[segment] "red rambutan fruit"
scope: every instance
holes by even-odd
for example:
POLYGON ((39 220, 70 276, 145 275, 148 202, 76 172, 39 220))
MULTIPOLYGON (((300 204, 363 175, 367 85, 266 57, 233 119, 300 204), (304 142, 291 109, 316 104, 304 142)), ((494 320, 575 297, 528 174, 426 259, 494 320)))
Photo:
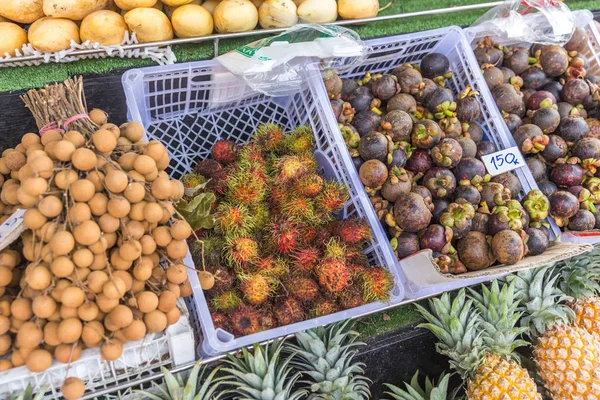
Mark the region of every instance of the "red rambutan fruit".
POLYGON ((239 153, 239 159, 238 164, 243 167, 248 167, 246 166, 258 164, 265 167, 267 163, 264 156, 262 149, 258 147, 255 143, 251 143, 242 147, 239 153))
POLYGON ((306 247, 296 252, 293 256, 295 271, 306 273, 313 273, 316 267, 319 263, 322 257, 321 251, 315 247, 306 247))
POLYGON ((365 219, 350 218, 350 219, 341 220, 330 223, 330 230, 332 234, 339 237, 344 243, 352 245, 361 244, 372 239, 372 232, 369 225, 365 219))
POLYGON ((275 209, 280 210, 285 202, 287 201, 288 195, 290 193, 290 189, 288 186, 281 184, 277 184, 271 187, 269 197, 269 202, 275 209))
POLYGON ((364 304, 362 287, 360 285, 353 283, 340 294, 338 298, 338 302, 340 306, 340 308, 344 310, 353 308, 358 307, 364 304))
POLYGON ((243 294, 245 301, 250 304, 256 306, 265 303, 273 292, 274 286, 274 281, 265 274, 255 273, 248 275, 240 276, 241 283, 240 284, 240 289, 243 294))
POLYGON ((230 331, 231 329, 231 321, 229 317, 225 314, 216 312, 218 313, 212 313, 211 315, 213 323, 215 329, 221 329, 226 331, 230 331))
POLYGON ((259 321, 260 330, 263 331, 275 328, 277 325, 277 320, 273 312, 266 310, 260 310, 259 313, 260 313, 258 323, 259 321))
POLYGON ((305 320, 305 313, 299 301, 292 297, 287 297, 286 299, 279 303, 274 307, 274 313, 280 326, 290 325, 291 324, 305 320))
POLYGON ((297 299, 301 301, 310 301, 316 298, 319 292, 319 287, 317 283, 312 279, 307 277, 300 277, 296 278, 292 278, 288 281, 287 288, 290 293, 297 299))
POLYGON ((286 217, 293 221, 300 223, 309 223, 316 220, 316 218, 312 201, 308 198, 302 197, 289 196, 287 200, 282 204, 281 209, 281 213, 286 217))
POLYGON ((211 179, 208 183, 207 188, 212 191, 216 194, 220 195, 224 195, 226 193, 228 185, 228 181, 229 177, 232 173, 233 169, 229 166, 217 171, 212 175, 211 179))
POLYGON ((307 165, 304 164, 300 157, 296 156, 284 156, 279 159, 275 160, 273 167, 275 172, 274 177, 275 181, 285 183, 298 178, 303 175, 308 171, 307 165))
POLYGON ((212 297, 210 303, 212 311, 213 310, 221 312, 230 312, 238 308, 242 302, 238 292, 234 290, 231 290, 218 294, 212 297))
POLYGON ((325 249, 324 253, 326 258, 333 259, 341 261, 345 261, 347 252, 346 246, 337 238, 333 237, 329 239, 329 241, 325 243, 325 249))
POLYGON ((212 178, 214 174, 221 170, 223 168, 219 162, 213 159, 205 159, 199 163, 194 169, 195 172, 198 173, 207 178, 212 178))
POLYGON ((389 300, 390 294, 394 286, 394 277, 388 270, 382 267, 373 267, 365 269, 361 276, 361 280, 363 288, 363 297, 365 302, 381 301, 385 301, 389 300))
POLYGON ((227 196, 235 202, 247 205, 258 203, 264 199, 267 193, 267 183, 247 170, 238 170, 228 177, 227 186, 227 196))
POLYGON ((263 202, 258 203, 250 205, 249 209, 250 213, 253 217, 254 223, 255 228, 260 230, 264 229, 269 221, 269 218, 271 213, 269 208, 267 204, 263 202))
POLYGON ((256 270, 260 273, 266 273, 271 274, 274 276, 281 277, 289 272, 289 267, 287 263, 284 259, 276 257, 263 257, 256 262, 255 266, 256 270))
POLYGON ((315 198, 315 210, 322 210, 326 217, 342 210, 344 206, 349 199, 349 195, 348 190, 345 185, 332 181, 325 184, 321 193, 315 198))
POLYGON ((189 189, 191 189, 197 187, 197 186, 206 182, 206 178, 202 175, 198 173, 189 173, 184 175, 181 179, 182 185, 183 183, 184 188, 189 189))
POLYGON ((294 184, 294 190, 300 195, 305 197, 312 198, 318 195, 322 190, 324 185, 324 181, 322 177, 316 174, 308 174, 299 178, 294 184))
POLYGON ((295 128, 293 132, 289 134, 285 138, 285 151, 289 153, 293 153, 295 154, 311 152, 314 150, 314 136, 312 131, 310 127, 306 126, 300 126, 295 128))
POLYGON ((216 217, 215 230, 222 233, 228 237, 245 236, 251 233, 254 227, 254 220, 247 207, 242 204, 235 205, 228 202, 222 202, 218 207, 215 216, 216 217))
POLYGON ((243 305, 230 315, 231 324, 234 331, 239 335, 244 336, 256 333, 261 331, 260 320, 261 314, 255 308, 243 305))
POLYGON ((315 245, 316 246, 322 246, 329 240, 330 236, 326 229, 324 229, 320 226, 314 225, 305 225, 301 227, 301 235, 303 244, 309 246, 315 245))
POLYGON ((351 274, 352 278, 358 278, 368 267, 360 264, 348 263, 346 265, 351 274))
POLYGON ((297 156, 300 161, 304 166, 306 170, 306 173, 312 174, 316 173, 318 168, 318 164, 314 155, 312 152, 308 152, 310 153, 306 153, 298 154, 297 156))
POLYGON ((213 287, 207 292, 212 293, 221 293, 231 288, 235 282, 235 277, 229 269, 219 266, 215 268, 208 268, 208 271, 214 276, 215 282, 213 287))
POLYGON ((214 144, 212 148, 211 153, 214 159, 218 162, 224 165, 230 164, 236 160, 238 156, 237 148, 235 142, 229 140, 225 140, 223 139, 218 141, 214 144))
POLYGON ((351 274, 343 261, 332 259, 325 259, 317 268, 316 275, 320 286, 327 292, 335 294, 339 293, 343 290, 350 284, 351 274))
POLYGON ((266 152, 272 152, 280 150, 283 144, 285 136, 284 137, 283 127, 272 123, 267 123, 259 126, 253 136, 253 140, 257 147, 261 149, 266 152))
POLYGON ((290 254, 298 247, 300 239, 298 227, 291 221, 287 220, 283 220, 271 224, 269 228, 270 232, 270 241, 274 246, 276 251, 281 254, 290 254))
POLYGON ((339 308, 336 302, 332 299, 327 298, 323 297, 315 300, 309 312, 310 318, 315 318, 323 316, 332 314, 339 311, 339 308))
POLYGON ((254 239, 247 237, 242 237, 238 238, 233 238, 226 241, 224 253, 225 258, 233 267, 238 266, 243 267, 253 263, 258 259, 259 255, 258 244, 254 239))
POLYGON ((368 265, 368 259, 363 253, 361 248, 357 246, 346 246, 346 256, 345 260, 347 264, 353 264, 368 265))

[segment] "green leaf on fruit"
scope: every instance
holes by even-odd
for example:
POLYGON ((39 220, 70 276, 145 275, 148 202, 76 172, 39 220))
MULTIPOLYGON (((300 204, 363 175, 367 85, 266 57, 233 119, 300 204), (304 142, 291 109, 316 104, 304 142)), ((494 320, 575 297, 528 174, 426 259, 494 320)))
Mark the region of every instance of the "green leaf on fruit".
POLYGON ((212 229, 214 226, 214 215, 209 214, 213 204, 216 200, 214 193, 200 193, 188 201, 188 200, 183 199, 178 202, 176 206, 177 211, 182 215, 194 230, 203 229, 212 229))

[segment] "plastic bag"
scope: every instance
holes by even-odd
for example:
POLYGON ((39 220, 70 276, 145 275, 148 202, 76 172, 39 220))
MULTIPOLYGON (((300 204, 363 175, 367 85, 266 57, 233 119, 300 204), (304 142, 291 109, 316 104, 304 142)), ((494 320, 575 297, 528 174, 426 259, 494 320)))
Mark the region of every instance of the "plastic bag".
POLYGON ((556 0, 510 0, 488 11, 473 24, 472 28, 484 30, 493 32, 495 36, 514 42, 521 42, 563 45, 569 41, 576 26, 576 19, 569 9, 563 2, 556 0))
POLYGON ((320 61, 324 68, 335 68, 338 72, 343 72, 353 68, 364 61, 368 55, 370 48, 361 41, 359 36, 353 31, 342 27, 330 25, 300 24, 293 27, 278 36, 263 39, 249 44, 216 58, 222 65, 235 75, 241 76, 253 90, 272 96, 287 96, 298 92, 302 88, 308 68, 314 68, 315 63, 320 61))

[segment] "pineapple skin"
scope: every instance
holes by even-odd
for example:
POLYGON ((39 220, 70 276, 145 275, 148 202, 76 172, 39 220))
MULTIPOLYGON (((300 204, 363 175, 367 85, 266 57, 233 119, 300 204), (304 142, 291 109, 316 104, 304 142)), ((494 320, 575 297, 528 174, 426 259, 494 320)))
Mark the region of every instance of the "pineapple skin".
POLYGON ((600 343, 597 336, 578 326, 556 325, 547 330, 539 339, 534 349, 534 359, 536 363, 538 372, 551 395, 553 400, 595 400, 600 399, 600 343))
POLYGON ((585 329, 589 332, 595 334, 600 335, 600 297, 584 297, 586 298, 577 299, 571 306, 575 313, 575 325, 585 329))
POLYGON ((512 359, 507 359, 496 354, 487 354, 474 373, 473 378, 468 382, 467 391, 467 400, 542 400, 541 396, 538 392, 535 382, 529 375, 526 369, 522 368, 519 364, 512 359))

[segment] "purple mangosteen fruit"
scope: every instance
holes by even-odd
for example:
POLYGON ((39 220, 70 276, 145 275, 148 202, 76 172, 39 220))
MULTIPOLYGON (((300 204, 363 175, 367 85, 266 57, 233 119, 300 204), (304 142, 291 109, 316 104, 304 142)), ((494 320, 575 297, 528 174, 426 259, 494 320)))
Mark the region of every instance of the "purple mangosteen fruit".
POLYGON ((537 157, 527 157, 526 160, 527 165, 535 181, 538 182, 546 178, 546 170, 547 168, 545 163, 537 157))
POLYGON ((528 239, 527 240, 527 247, 529 251, 529 255, 533 256, 541 254, 545 252, 549 244, 549 240, 547 235, 540 229, 530 227, 525 229, 528 239))
POLYGON ((448 169, 444 168, 435 167, 426 172, 423 178, 423 185, 429 189, 434 199, 435 198, 449 198, 453 193, 456 188, 456 179, 452 172, 448 169))
POLYGON ((387 113, 381 120, 381 127, 386 133, 392 137, 393 142, 410 142, 411 134, 413 127, 413 122, 409 114, 401 110, 394 110, 387 113))
POLYGON ((341 123, 351 122, 355 115, 355 111, 352 107, 350 103, 344 101, 338 98, 330 100, 331 106, 337 121, 341 123))
POLYGON ((598 207, 597 209, 596 207, 596 212, 593 213, 595 218, 595 224, 594 229, 600 229, 600 207, 598 207))
POLYGON ((554 96, 555 100, 555 104, 560 101, 561 97, 560 94, 563 87, 563 85, 559 82, 555 81, 551 81, 544 85, 541 89, 541 91, 545 91, 550 93, 554 96))
POLYGON ((477 158, 480 158, 486 155, 492 154, 493 153, 497 151, 497 149, 495 145, 490 141, 482 141, 477 144, 477 158))
POLYGON ((454 139, 450 138, 444 138, 431 149, 431 155, 434 163, 439 167, 449 168, 453 168, 459 163, 462 158, 462 148, 459 143, 459 142, 454 139))
POLYGON ((402 93, 414 94, 420 92, 424 86, 423 78, 420 72, 413 66, 409 64, 405 64, 393 70, 392 73, 396 78, 400 86, 402 93))
POLYGON ((357 87, 359 86, 356 80, 352 79, 342 79, 341 99, 348 102, 348 98, 357 87))
POLYGON ((475 206, 478 206, 481 201, 481 196, 479 191, 475 186, 469 185, 459 185, 454 193, 454 197, 456 200, 463 199, 475 206))
POLYGON ((432 222, 437 223, 439 223, 441 214, 446 211, 450 203, 449 200, 436 198, 437 199, 433 199, 433 204, 434 208, 432 212, 432 222))
POLYGON ((412 154, 407 161, 405 168, 415 174, 424 174, 435 166, 430 155, 430 151, 426 149, 417 149, 412 152, 412 154))
POLYGON ((531 122, 539 127, 545 135, 546 134, 553 133, 557 128, 561 122, 559 113, 556 109, 549 107, 545 107, 539 109, 535 112, 531 118, 531 122))
POLYGON ((402 232, 397 238, 397 243, 395 251, 398 259, 400 260, 418 252, 421 249, 419 243, 419 238, 417 234, 408 232, 402 232))
POLYGON ((448 253, 450 248, 453 234, 452 233, 452 229, 436 224, 431 224, 420 233, 420 245, 421 249, 430 249, 435 252, 448 253))
POLYGON ((475 209, 471 203, 461 200, 462 201, 449 204, 447 210, 440 215, 439 219, 441 225, 452 229, 453 238, 459 240, 465 237, 471 228, 472 220, 475 214, 475 209))
POLYGON ((473 217, 471 227, 471 231, 480 232, 488 236, 488 224, 490 216, 490 212, 481 212, 477 211, 473 217))
POLYGON ((425 103, 426 100, 429 95, 430 94, 437 89, 438 85, 432 80, 428 78, 424 78, 423 81, 423 86, 421 90, 416 93, 413 94, 413 96, 416 101, 421 104, 425 103))
POLYGON ((584 175, 584 169, 578 164, 573 164, 564 162, 566 163, 558 163, 554 165, 550 173, 550 180, 554 183, 561 188, 567 188, 573 186, 581 185, 583 181, 584 175))
POLYGON ((456 117, 462 122, 470 122, 478 118, 481 114, 481 110, 479 102, 476 97, 480 93, 473 91, 471 87, 467 86, 465 90, 457 96, 456 105, 456 117))
POLYGON ((486 204, 488 208, 492 208, 498 205, 504 205, 507 201, 511 199, 510 190, 499 183, 493 182, 486 182, 481 185, 481 202, 486 204))
POLYGON ((352 157, 352 162, 356 170, 359 171, 360 169, 360 168, 364 162, 360 157, 352 157))
POLYGON ((561 102, 557 103, 557 111, 558 111, 561 118, 561 120, 566 118, 569 116, 574 114, 577 115, 578 113, 577 109, 572 105, 566 102, 561 102))
POLYGON ((518 115, 520 109, 524 103, 521 94, 517 91, 513 85, 509 84, 501 84, 492 89, 492 95, 497 105, 500 110, 506 113, 514 113, 518 115))
POLYGON ((548 136, 548 142, 545 146, 545 148, 541 151, 540 155, 547 163, 551 164, 557 161, 557 160, 566 156, 568 152, 568 146, 565 140, 561 137, 557 135, 552 134, 548 136))
POLYGON ((514 114, 504 114, 503 118, 510 132, 514 134, 515 131, 522 125, 522 121, 520 117, 518 115, 514 114))
POLYGON ((579 209, 575 215, 569 218, 567 226, 569 230, 574 231, 589 231, 594 229, 596 224, 596 220, 593 213, 591 211, 584 209, 579 209))
POLYGON ((576 186, 568 187, 568 191, 577 197, 580 204, 580 208, 588 210, 595 210, 595 204, 596 199, 588 189, 582 186, 576 186))
POLYGON ((410 192, 401 195, 394 204, 393 210, 395 222, 402 231, 409 232, 417 232, 429 226, 432 216, 432 215, 423 198, 417 193, 410 192))
POLYGON ((571 104, 575 106, 584 102, 586 98, 590 95, 590 88, 587 82, 581 79, 572 79, 567 81, 566 81, 561 92, 561 96, 562 100, 571 104))
POLYGON ((357 113, 373 108, 373 103, 374 97, 372 92, 370 88, 366 86, 359 86, 347 97, 346 101, 350 103, 357 113))
POLYGON ((359 175, 362 183, 368 188, 375 190, 379 190, 386 181, 388 177, 388 170, 385 164, 377 159, 372 159, 364 162, 361 166, 359 171, 359 175))
POLYGON ((496 44, 488 37, 486 37, 477 43, 477 47, 473 51, 477 61, 480 66, 484 68, 491 66, 501 65, 503 61, 504 57, 504 53, 500 47, 496 44))
POLYGON ((519 88, 523 85, 522 84, 521 80, 515 80, 516 75, 514 71, 508 68, 501 66, 499 67, 498 67, 503 74, 503 83, 509 83, 518 86, 519 88))
POLYGON ((369 134, 374 131, 378 131, 381 123, 381 116, 377 113, 371 110, 364 110, 356 114, 352 121, 352 125, 353 125, 360 135, 362 137, 369 134))
POLYGON ((483 76, 486 83, 490 90, 492 90, 498 86, 504 83, 504 76, 503 71, 496 67, 491 67, 483 70, 483 76))
POLYGON ((533 96, 537 91, 533 89, 520 89, 523 96, 522 97, 524 103, 527 109, 527 104, 531 96, 533 96))
POLYGON ((388 100, 386 109, 388 113, 395 110, 401 110, 407 113, 412 115, 416 113, 417 109, 417 105, 416 101, 414 97, 408 94, 404 93, 399 93, 394 96, 388 100))
POLYGON ((411 144, 415 147, 421 149, 430 149, 436 145, 440 141, 442 132, 439 126, 435 121, 431 120, 422 120, 414 123, 413 130, 411 136, 411 144))
POLYGON ((348 124, 339 124, 338 127, 350 154, 353 157, 358 157, 359 153, 358 148, 361 138, 359 134, 353 126, 348 124))
POLYGON ((520 74, 526 70, 529 66, 529 60, 530 58, 529 53, 526 49, 518 48, 517 49, 513 49, 506 54, 504 60, 503 65, 511 70, 513 70, 516 74, 520 74))
POLYGON ((581 117, 569 115, 561 120, 558 129, 557 133, 568 143, 574 143, 588 136, 589 132, 589 128, 587 123, 585 119, 581 117))
POLYGON ((551 77, 558 77, 565 73, 569 65, 569 53, 562 46, 556 45, 546 45, 541 48, 540 63, 544 72, 551 77))
POLYGON ((395 202, 401 194, 407 193, 411 191, 412 184, 411 177, 412 174, 403 168, 395 167, 389 170, 388 178, 381 188, 381 194, 383 198, 391 202, 395 202))
POLYGON ((511 172, 507 172, 495 176, 491 178, 491 182, 501 183, 504 187, 509 189, 511 194, 511 198, 515 199, 518 198, 520 191, 521 193, 522 186, 518 178, 511 172))
POLYGON ((542 90, 536 92, 529 97, 526 102, 528 110, 533 110, 533 111, 537 110, 541 108, 550 107, 557 103, 556 97, 550 92, 542 90))
POLYGON ((531 221, 541 221, 547 218, 549 213, 550 205, 549 201, 547 197, 542 191, 538 189, 534 189, 529 192, 522 200, 522 204, 524 209, 527 213, 531 221))
POLYGON ((598 160, 600 159, 600 139, 593 137, 586 137, 576 142, 571 151, 572 156, 579 158, 582 161, 589 159, 598 160))
POLYGON ((472 158, 476 156, 477 152, 477 145, 472 139, 465 137, 464 137, 457 139, 457 140, 462 149, 462 157, 465 158, 472 158))
POLYGON ((443 76, 449 71, 450 65, 449 59, 445 55, 438 53, 430 53, 423 58, 420 63, 420 71, 423 77, 432 79, 441 76, 443 76))
POLYGON ((579 209, 579 202, 577 197, 568 191, 559 190, 547 196, 550 203, 550 214, 555 220, 558 226, 566 226, 568 223, 568 219, 574 216, 579 209))
POLYGON ((392 155, 391 159, 391 163, 387 163, 391 169, 392 167, 403 168, 406 164, 408 157, 407 153, 406 153, 405 149, 399 146, 395 146, 394 149, 391 154, 392 155))
POLYGON ((381 74, 377 74, 372 77, 371 81, 371 90, 374 96, 382 101, 387 101, 395 95, 400 92, 400 86, 397 79, 394 75, 381 74))
POLYGON ((491 238, 480 232, 471 230, 463 239, 458 241, 457 248, 459 258, 469 271, 478 271, 490 267, 496 260, 491 247, 491 238))
POLYGON ((542 193, 546 196, 548 196, 558 190, 558 186, 549 180, 545 179, 538 182, 538 187, 542 193))
POLYGON ((419 185, 413 185, 410 191, 419 195, 423 198, 426 205, 428 209, 429 209, 432 213, 434 209, 433 198, 430 191, 425 186, 419 185))
POLYGON ((465 185, 470 184, 477 185, 481 183, 486 180, 489 180, 484 164, 479 160, 475 158, 463 158, 457 165, 453 170, 453 172, 457 180, 461 185, 465 185))
POLYGON ((393 144, 389 138, 389 137, 379 132, 372 131, 368 134, 362 136, 358 145, 358 151, 361 158, 366 161, 375 159, 385 163, 388 163, 388 156, 391 152, 393 144))
POLYGON ((494 257, 499 263, 510 265, 515 264, 521 260, 525 255, 527 251, 527 248, 524 242, 526 235, 524 231, 521 231, 521 234, 512 230, 505 230, 495 234, 492 240, 491 245, 494 257))
POLYGON ((548 78, 546 74, 539 68, 534 66, 529 68, 520 74, 519 75, 523 81, 523 87, 526 88, 537 90, 544 86, 548 82, 548 78))
POLYGON ((573 32, 570 40, 563 46, 568 52, 577 51, 577 52, 582 51, 588 42, 588 34, 585 29, 581 27, 577 27, 573 32))
POLYGON ((342 92, 343 84, 342 79, 338 75, 333 69, 328 69, 324 71, 322 75, 326 90, 329 98, 334 99, 339 98, 342 92))
POLYGON ((434 114, 445 111, 447 109, 453 112, 456 108, 456 104, 454 101, 454 96, 451 90, 443 87, 438 87, 428 96, 426 102, 426 106, 429 111, 434 114))
POLYGON ((514 132, 513 136, 518 147, 524 154, 534 154, 544 150, 548 143, 549 139, 537 125, 531 124, 526 124, 521 126, 514 132))
POLYGON ((483 130, 480 125, 476 122, 472 122, 468 124, 468 127, 464 133, 465 137, 468 133, 468 137, 469 137, 476 143, 478 143, 483 140, 483 130))

